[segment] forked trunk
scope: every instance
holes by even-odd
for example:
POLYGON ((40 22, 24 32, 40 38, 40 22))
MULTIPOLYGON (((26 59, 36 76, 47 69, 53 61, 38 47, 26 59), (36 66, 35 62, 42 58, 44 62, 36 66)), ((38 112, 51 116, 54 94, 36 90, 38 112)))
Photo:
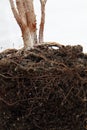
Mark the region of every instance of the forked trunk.
POLYGON ((34 44, 38 43, 37 42, 37 37, 36 32, 37 34, 36 29, 36 16, 34 12, 33 1, 34 0, 14 0, 16 1, 12 0, 9 0, 11 7, 12 10, 15 18, 17 22, 20 27, 22 34, 22 36, 24 44, 24 49, 28 49, 33 48, 34 44), (13 3, 16 2, 16 5, 13 3))
MULTIPOLYGON (((34 45, 38 43, 37 40, 37 35, 36 20, 36 16, 34 10, 33 0, 9 0, 11 7, 12 10, 15 18, 17 22, 20 27, 22 34, 22 36, 24 44, 24 49, 28 49, 27 48, 29 49, 34 47, 34 45), (14 3, 15 2, 17 3, 14 3)), ((39 37, 38 39, 39 43, 40 43, 44 42, 43 37, 44 28, 45 18, 45 5, 47 1, 48 0, 40 0, 41 6, 41 19, 39 33, 39 37)))

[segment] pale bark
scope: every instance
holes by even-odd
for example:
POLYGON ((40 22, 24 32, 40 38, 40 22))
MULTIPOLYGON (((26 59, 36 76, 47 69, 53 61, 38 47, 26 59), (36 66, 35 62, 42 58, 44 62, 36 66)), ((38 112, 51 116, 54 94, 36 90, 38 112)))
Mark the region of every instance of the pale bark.
POLYGON ((28 49, 33 48, 33 43, 32 39, 29 28, 27 26, 25 30, 22 34, 22 36, 24 43, 24 49, 28 49), (29 42, 29 41, 31 41, 30 45, 29 42))
POLYGON ((13 14, 17 22, 21 29, 22 27, 24 30, 25 26, 19 15, 19 14, 15 7, 13 0, 9 0, 13 14))
POLYGON ((39 31, 39 43, 43 43, 44 41, 44 31, 45 17, 45 7, 47 0, 40 0, 41 6, 41 19, 39 31))
POLYGON ((26 13, 27 23, 27 24, 30 30, 31 36, 34 44, 38 43, 37 42, 37 34, 36 29, 37 31, 36 26, 36 16, 34 11, 33 0, 24 0, 25 5, 24 3, 25 7, 26 13))
POLYGON ((16 0, 16 2, 17 10, 14 4, 14 1, 13 0, 9 0, 10 2, 11 7, 15 18, 17 22, 20 27, 21 30, 24 43, 24 48, 32 48, 37 41, 36 30, 36 17, 34 12, 33 1, 34 0, 16 0))
POLYGON ((24 2, 26 0, 16 0, 16 3, 19 15, 20 15, 20 17, 25 24, 27 24, 25 11, 24 2))

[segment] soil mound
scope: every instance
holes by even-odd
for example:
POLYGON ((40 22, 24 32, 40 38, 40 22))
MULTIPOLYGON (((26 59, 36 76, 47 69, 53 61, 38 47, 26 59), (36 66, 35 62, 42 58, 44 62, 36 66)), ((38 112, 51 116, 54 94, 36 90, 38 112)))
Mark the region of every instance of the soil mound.
POLYGON ((46 44, 48 45, 39 45, 34 49, 24 52, 25 51, 9 50, 0 53, 0 130, 87 130, 87 55, 83 53, 82 49, 83 49, 80 45, 76 46, 64 46, 60 47, 55 45, 46 44))

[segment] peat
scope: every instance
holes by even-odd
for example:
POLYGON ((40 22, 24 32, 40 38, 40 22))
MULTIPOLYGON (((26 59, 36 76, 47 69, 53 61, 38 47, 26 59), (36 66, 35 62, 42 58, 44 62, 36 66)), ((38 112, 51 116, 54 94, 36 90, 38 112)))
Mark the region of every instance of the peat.
POLYGON ((60 47, 56 45, 55 50, 52 45, 48 44, 46 45, 39 45, 34 49, 26 51, 8 50, 0 53, 0 130, 87 130, 87 54, 83 54, 83 49, 80 45, 74 46, 64 46, 60 47))

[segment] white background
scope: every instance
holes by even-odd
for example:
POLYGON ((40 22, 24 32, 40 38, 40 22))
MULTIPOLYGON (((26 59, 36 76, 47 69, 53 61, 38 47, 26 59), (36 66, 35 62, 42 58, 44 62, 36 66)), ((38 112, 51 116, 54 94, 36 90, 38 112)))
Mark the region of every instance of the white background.
MULTIPOLYGON (((45 28, 44 37, 45 41, 53 41, 58 42, 62 44, 69 45, 67 44, 74 45, 79 44, 83 46, 84 48, 84 52, 87 52, 87 13, 87 0, 48 0, 46 6, 46 15, 45 28)), ((22 43, 21 33, 20 29, 15 20, 13 16, 12 12, 10 8, 9 0, 0 0, 0 49, 3 49, 15 47, 18 48, 18 47, 22 47, 23 44, 22 43)), ((35 12, 36 12, 37 20, 37 28, 39 28, 40 18, 40 4, 39 0, 34 0, 35 12)))

